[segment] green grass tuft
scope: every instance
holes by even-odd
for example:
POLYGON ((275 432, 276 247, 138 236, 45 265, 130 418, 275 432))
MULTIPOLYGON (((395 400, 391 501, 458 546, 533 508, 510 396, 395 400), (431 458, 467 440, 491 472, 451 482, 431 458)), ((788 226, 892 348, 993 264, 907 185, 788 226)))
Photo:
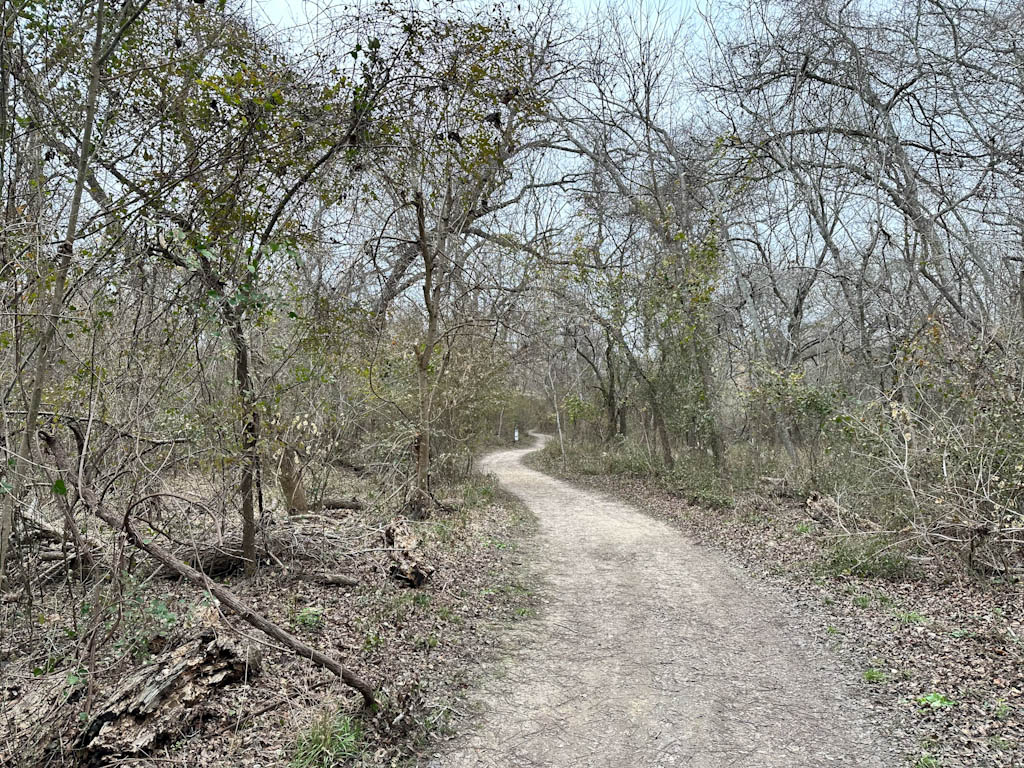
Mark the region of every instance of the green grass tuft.
POLYGON ((864 670, 863 677, 866 682, 870 684, 876 684, 885 682, 886 678, 886 675, 884 671, 873 667, 864 670))
POLYGON ((291 768, 333 768, 343 760, 356 758, 363 754, 364 748, 361 728, 358 722, 348 715, 324 713, 315 720, 306 731, 300 734, 296 741, 291 762, 291 768))

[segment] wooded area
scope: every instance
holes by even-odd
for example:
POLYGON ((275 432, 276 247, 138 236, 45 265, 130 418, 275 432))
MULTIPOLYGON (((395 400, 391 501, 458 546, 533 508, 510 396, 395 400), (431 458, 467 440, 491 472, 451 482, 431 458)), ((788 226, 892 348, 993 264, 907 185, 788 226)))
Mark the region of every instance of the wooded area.
MULTIPOLYGON (((606 6, 585 23, 560 3, 325 6, 309 24, 285 30, 257 22, 247 3, 174 0, 4 0, 0 46, 0 452, 0 593, 4 614, 0 664, 35 664, 32 623, 40 605, 58 606, 52 626, 74 623, 74 635, 49 637, 44 673, 69 667, 84 690, 79 754, 98 733, 97 716, 121 723, 134 688, 96 700, 97 659, 119 643, 128 582, 172 574, 296 654, 334 672, 372 705, 382 679, 358 676, 332 652, 269 618, 224 582, 286 572, 345 589, 361 580, 334 551, 377 558, 375 572, 415 590, 437 571, 404 523, 457 518, 480 451, 534 425, 554 431, 563 463, 577 451, 600 457, 602 471, 651 475, 711 506, 738 489, 770 484, 816 502, 850 534, 856 563, 895 553, 959 576, 1018 584, 1024 565, 1024 10, 1019 3, 952 0, 716 2, 702 15, 606 6)), ((179 646, 219 658, 236 681, 247 665, 204 635, 179 646)))

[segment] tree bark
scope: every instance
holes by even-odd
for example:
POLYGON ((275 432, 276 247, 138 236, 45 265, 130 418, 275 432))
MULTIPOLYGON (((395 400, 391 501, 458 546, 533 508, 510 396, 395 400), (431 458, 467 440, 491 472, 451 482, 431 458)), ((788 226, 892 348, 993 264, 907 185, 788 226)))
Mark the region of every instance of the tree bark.
POLYGON ((236 374, 236 385, 243 410, 242 437, 243 464, 239 487, 242 504, 242 536, 243 552, 247 562, 246 570, 250 575, 257 569, 258 561, 256 550, 256 523, 254 509, 255 481, 257 473, 257 448, 259 433, 259 418, 255 408, 254 397, 249 364, 249 347, 238 312, 231 312, 230 337, 235 350, 236 374))
POLYGON ((289 515, 305 513, 308 509, 308 504, 302 481, 301 472, 297 463, 297 451, 292 447, 288 446, 283 449, 280 461, 279 472, 279 480, 286 509, 289 515))
POLYGON ((675 462, 671 445, 671 442, 666 423, 659 402, 658 404, 656 393, 652 391, 649 395, 649 402, 652 412, 652 419, 654 428, 661 450, 663 459, 666 469, 671 470, 675 468, 675 462))
POLYGON ((605 392, 607 423, 606 442, 611 442, 619 433, 619 410, 617 384, 611 339, 606 338, 605 356, 607 372, 607 383, 605 392))
POLYGON ((707 431, 714 462, 718 472, 723 474, 726 470, 726 451, 724 441, 719 423, 717 404, 715 394, 715 383, 708 349, 701 342, 697 337, 695 331, 694 350, 704 397, 704 406, 708 414, 708 422, 707 431))

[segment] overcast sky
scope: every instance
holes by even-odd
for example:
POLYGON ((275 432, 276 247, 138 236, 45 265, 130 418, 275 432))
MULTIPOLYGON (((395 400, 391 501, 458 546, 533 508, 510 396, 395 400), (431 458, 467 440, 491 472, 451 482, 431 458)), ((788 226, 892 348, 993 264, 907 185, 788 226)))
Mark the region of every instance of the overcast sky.
MULTIPOLYGON (((347 6, 370 5, 370 3, 350 0, 250 0, 254 20, 267 22, 283 28, 304 24, 314 20, 321 9, 332 6, 342 5, 347 6)), ((630 0, 624 7, 634 8, 645 6, 649 9, 659 8, 663 16, 677 18, 690 15, 695 4, 694 0, 655 0, 642 3, 638 0, 630 0)), ((566 9, 579 20, 585 20, 595 8, 605 4, 600 0, 565 0, 566 9)), ((477 1, 452 0, 454 6, 472 7, 480 5, 477 1)), ((406 0, 410 6, 417 4, 412 0, 406 0)))

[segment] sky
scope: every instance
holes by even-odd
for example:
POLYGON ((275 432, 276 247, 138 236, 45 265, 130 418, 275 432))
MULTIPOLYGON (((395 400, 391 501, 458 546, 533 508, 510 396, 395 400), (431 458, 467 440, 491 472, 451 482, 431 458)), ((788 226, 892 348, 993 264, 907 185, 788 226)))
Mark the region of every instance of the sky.
MULTIPOLYGON (((334 5, 353 5, 370 4, 349 0, 249 0, 254 20, 266 22, 282 28, 286 28, 305 23, 315 18, 320 9, 334 5)), ((696 0, 649 0, 641 4, 641 0, 624 0, 625 7, 636 8, 642 4, 651 8, 660 7, 665 16, 677 19, 692 14, 696 0)), ((594 9, 605 4, 602 0, 564 0, 567 9, 577 20, 584 21, 593 13, 594 9)), ((454 6, 477 6, 479 2, 464 0, 451 0, 454 6)), ((417 4, 412 0, 407 0, 409 5, 417 4)))

